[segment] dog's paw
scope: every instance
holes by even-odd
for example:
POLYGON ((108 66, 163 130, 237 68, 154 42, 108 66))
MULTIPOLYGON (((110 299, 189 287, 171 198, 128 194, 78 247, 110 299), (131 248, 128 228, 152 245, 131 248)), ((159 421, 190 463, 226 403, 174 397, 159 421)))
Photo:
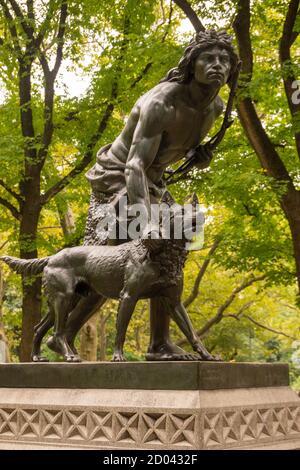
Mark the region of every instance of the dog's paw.
POLYGON ((124 355, 120 352, 116 352, 113 354, 112 361, 113 362, 125 362, 125 360, 124 355))
POLYGON ((49 362, 49 359, 43 356, 36 354, 35 354, 31 356, 31 361, 34 362, 49 362))

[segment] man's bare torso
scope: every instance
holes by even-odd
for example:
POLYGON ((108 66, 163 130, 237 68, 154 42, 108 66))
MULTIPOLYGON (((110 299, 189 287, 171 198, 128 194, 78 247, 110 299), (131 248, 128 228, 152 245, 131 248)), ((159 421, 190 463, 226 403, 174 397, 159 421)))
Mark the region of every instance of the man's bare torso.
POLYGON ((223 110, 223 102, 218 95, 210 101, 208 97, 204 97, 200 105, 192 102, 187 92, 186 85, 175 82, 163 82, 154 87, 137 101, 130 114, 126 125, 121 133, 115 140, 104 158, 113 157, 126 164, 131 149, 135 142, 135 135, 142 116, 146 122, 143 130, 145 134, 153 132, 154 128, 156 133, 161 133, 161 140, 155 157, 146 173, 149 179, 156 183, 160 180, 167 166, 181 159, 191 149, 196 147, 208 133, 214 122, 223 110), (147 127, 147 119, 149 119, 149 124, 147 127))

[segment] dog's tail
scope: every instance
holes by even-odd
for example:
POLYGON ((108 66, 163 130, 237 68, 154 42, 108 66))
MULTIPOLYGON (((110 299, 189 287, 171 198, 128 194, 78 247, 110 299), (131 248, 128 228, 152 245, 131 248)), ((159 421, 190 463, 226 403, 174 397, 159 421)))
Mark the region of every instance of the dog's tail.
POLYGON ((2 256, 0 259, 8 265, 16 272, 20 274, 35 275, 42 273, 44 269, 47 265, 50 259, 50 257, 41 258, 26 260, 8 256, 2 256))

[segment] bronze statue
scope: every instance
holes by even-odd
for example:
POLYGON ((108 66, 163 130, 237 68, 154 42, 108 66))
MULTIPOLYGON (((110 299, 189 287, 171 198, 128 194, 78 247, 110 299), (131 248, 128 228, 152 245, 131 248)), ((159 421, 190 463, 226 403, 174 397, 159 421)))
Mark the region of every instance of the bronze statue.
MULTIPOLYGON (((141 203, 150 217, 151 204, 159 202, 166 189, 166 181, 164 174, 168 166, 184 158, 199 168, 206 168, 213 157, 209 146, 200 144, 223 109, 223 103, 218 94, 221 87, 232 80, 238 66, 238 59, 229 36, 226 32, 206 31, 198 33, 186 49, 177 67, 171 69, 163 80, 139 99, 134 106, 123 130, 113 143, 105 146, 98 152, 96 165, 86 175, 92 187, 92 194, 86 228, 85 245, 81 250, 94 250, 95 246, 111 244, 106 230, 99 230, 99 223, 104 218, 103 205, 107 203, 117 206, 120 195, 126 195, 130 205, 141 203)), ((91 288, 85 280, 77 285, 76 299, 69 303, 65 316, 56 315, 57 321, 55 329, 64 340, 57 339, 57 333, 47 341, 49 347, 69 360, 76 361, 81 360, 74 345, 75 337, 83 325, 107 300, 106 294, 99 289, 91 288)), ((155 295, 149 295, 150 299, 151 338, 146 360, 200 360, 195 355, 187 353, 172 343, 169 336, 170 317, 179 322, 178 306, 167 300, 164 292, 159 289, 155 295)), ((49 316, 37 324, 33 360, 42 360, 39 354, 40 342, 54 317, 49 316)), ((197 350, 202 360, 214 360, 202 345, 197 350)), ((186 325, 191 325, 186 312, 181 309, 185 324, 180 319, 182 331, 187 334, 186 325)), ((163 244, 158 256, 164 258, 167 244, 163 244)), ((116 239, 113 244, 120 245, 125 240, 116 239)), ((146 241, 140 241, 138 246, 144 246, 146 241)), ((24 261, 27 267, 31 266, 29 262, 24 261)), ((119 247, 120 252, 126 248, 119 247)))
POLYGON ((140 299, 161 297, 170 307, 170 314, 197 354, 194 359, 213 360, 213 358, 204 347, 194 330, 181 300, 183 285, 183 268, 187 253, 186 248, 186 236, 196 224, 199 207, 197 197, 193 197, 193 210, 185 220, 185 225, 182 224, 183 208, 175 204, 170 195, 166 192, 161 202, 167 202, 172 210, 170 217, 171 240, 163 238, 153 240, 150 238, 135 240, 115 246, 85 246, 64 249, 55 255, 41 259, 25 260, 5 256, 0 258, 18 273, 37 274, 43 273, 43 279, 48 302, 49 312, 36 327, 32 352, 32 361, 37 362, 48 361, 40 353, 41 342, 47 331, 54 325, 54 333, 52 341, 67 362, 77 362, 78 358, 68 344, 65 335, 65 327, 68 316, 78 303, 82 297, 88 297, 92 292, 106 298, 120 299, 116 327, 115 351, 112 360, 116 362, 124 361, 123 349, 128 325, 138 300, 140 299), (179 220, 182 232, 180 238, 174 238, 176 224, 179 220))
MULTIPOLYGON (((99 150, 95 166, 86 175, 92 187, 92 194, 86 229, 85 245, 107 244, 107 232, 97 232, 97 225, 101 217, 101 204, 114 201, 118 193, 127 192, 130 203, 143 202, 149 211, 150 204, 159 200, 165 189, 164 172, 169 165, 176 162, 192 153, 194 164, 199 168, 206 168, 210 163, 213 154, 204 146, 199 145, 223 110, 223 103, 218 94, 221 87, 230 82, 239 61, 227 32, 207 31, 198 34, 186 49, 177 67, 169 71, 163 80, 139 99, 133 108, 124 129, 114 142, 99 150)), ((151 338, 146 360, 193 360, 194 358, 172 343, 169 337, 169 324, 172 313, 166 303, 158 298, 150 299, 151 338)), ((70 313, 66 327, 67 339, 75 353, 74 340, 79 330, 83 325, 106 300, 96 295, 85 299, 70 313)), ((51 339, 48 344, 51 348, 51 339)))

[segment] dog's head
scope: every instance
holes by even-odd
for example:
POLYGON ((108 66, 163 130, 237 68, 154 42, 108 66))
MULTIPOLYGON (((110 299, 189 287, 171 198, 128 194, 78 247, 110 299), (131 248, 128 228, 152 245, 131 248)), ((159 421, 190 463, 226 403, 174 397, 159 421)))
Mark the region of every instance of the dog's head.
POLYGON ((203 231, 203 227, 205 221, 203 212, 200 208, 198 197, 195 193, 188 199, 184 205, 181 205, 176 202, 167 190, 162 197, 160 205, 161 219, 160 218, 161 235, 163 239, 168 238, 174 240, 182 240, 190 242, 193 238, 203 231))

